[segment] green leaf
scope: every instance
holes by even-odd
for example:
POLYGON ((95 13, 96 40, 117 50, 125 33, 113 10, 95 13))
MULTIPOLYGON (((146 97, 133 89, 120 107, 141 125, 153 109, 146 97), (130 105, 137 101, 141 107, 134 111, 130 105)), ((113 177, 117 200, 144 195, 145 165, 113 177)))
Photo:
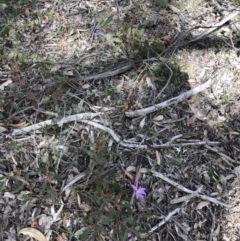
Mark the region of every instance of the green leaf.
POLYGON ((5 117, 1 112, 0 115, 0 119, 4 119, 5 117))
POLYGON ((117 43, 121 42, 119 38, 115 37, 111 37, 110 39, 112 42, 116 42, 117 43))
POLYGON ((143 29, 139 30, 138 36, 139 34, 140 38, 142 38, 144 34, 144 29, 143 29))
POLYGON ((133 221, 134 221, 132 217, 128 217, 124 219, 124 222, 129 224, 132 225, 133 221))
POLYGON ((106 27, 112 20, 114 15, 112 13, 112 16, 111 14, 103 24, 102 27, 106 27))
POLYGON ((23 189, 24 185, 23 183, 20 183, 16 185, 13 191, 13 193, 17 193, 23 189))
POLYGON ((1 192, 5 189, 6 185, 6 182, 4 181, 2 182, 0 182, 0 192, 1 192))
POLYGON ((17 143, 12 141, 12 142, 9 143, 7 147, 11 150, 16 150, 17 148, 17 143))
POLYGON ((166 6, 166 2, 163 0, 156 0, 156 2, 159 6, 164 7, 166 6))
POLYGON ((52 188, 50 188, 49 191, 49 193, 53 202, 55 202, 57 196, 57 192, 52 188))
POLYGON ((73 71, 74 78, 80 78, 81 77, 78 71, 74 70, 73 71))
POLYGON ((82 234, 83 235, 80 235, 81 240, 85 240, 89 234, 90 233, 90 229, 88 228, 84 230, 82 234))
POLYGON ((43 163, 47 163, 49 159, 49 157, 48 153, 46 153, 42 156, 41 160, 43 163))
POLYGON ((104 217, 100 220, 101 224, 105 225, 108 225, 109 223, 109 218, 108 217, 104 217))

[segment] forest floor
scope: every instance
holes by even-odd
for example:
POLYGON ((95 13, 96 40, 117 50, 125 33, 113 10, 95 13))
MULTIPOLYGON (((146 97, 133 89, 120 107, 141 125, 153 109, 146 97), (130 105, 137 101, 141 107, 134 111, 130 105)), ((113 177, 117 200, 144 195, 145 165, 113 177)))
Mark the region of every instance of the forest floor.
POLYGON ((5 241, 26 240, 30 238, 41 241, 51 240, 58 241, 93 240, 110 241, 134 240, 195 241, 240 241, 240 223, 240 22, 239 1, 224 1, 204 0, 186 1, 178 0, 167 3, 162 0, 151 1, 117 0, 108 1, 102 0, 77 1, 73 0, 30 0, 8 1, 0 0, 0 204, 0 239, 5 241), (139 190, 134 192, 133 185, 139 190))

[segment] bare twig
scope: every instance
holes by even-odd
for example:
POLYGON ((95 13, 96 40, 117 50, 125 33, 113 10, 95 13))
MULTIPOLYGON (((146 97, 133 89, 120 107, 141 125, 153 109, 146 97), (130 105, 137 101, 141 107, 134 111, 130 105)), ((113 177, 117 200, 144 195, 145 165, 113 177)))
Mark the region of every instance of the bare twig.
POLYGON ((31 125, 30 126, 19 129, 14 129, 10 135, 11 137, 14 136, 27 133, 43 128, 47 126, 56 124, 59 126, 60 126, 65 123, 67 123, 73 121, 78 121, 84 119, 91 119, 102 114, 102 113, 98 112, 100 113, 83 113, 79 114, 71 115, 67 117, 63 117, 62 119, 58 120, 54 119, 45 121, 31 125))
POLYGON ((215 216, 212 211, 211 208, 208 207, 210 213, 212 218, 212 224, 210 233, 209 237, 210 235, 209 240, 210 241, 214 240, 213 239, 213 235, 216 222, 215 220, 215 216))
POLYGON ((208 145, 218 145, 221 143, 219 142, 203 141, 197 141, 195 142, 180 143, 172 144, 174 143, 169 143, 169 142, 165 144, 155 145, 152 146, 148 145, 149 148, 154 149, 158 149, 174 147, 178 147, 195 146, 208 145))
MULTIPOLYGON (((205 145, 205 147, 213 152, 214 152, 221 156, 224 161, 226 160, 232 162, 233 163, 240 164, 240 162, 237 161, 229 157, 223 153, 219 152, 219 150, 213 148, 207 145, 205 145)), ((231 163, 230 165, 232 166, 231 163)))
POLYGON ((65 186, 61 189, 61 193, 66 190, 66 189, 74 184, 81 179, 85 177, 86 174, 84 173, 79 173, 81 174, 76 175, 72 181, 71 181, 65 186))
POLYGON ((125 112, 125 115, 128 117, 132 117, 143 116, 147 114, 151 113, 160 109, 167 107, 171 105, 176 104, 204 90, 211 86, 212 82, 212 81, 211 77, 208 81, 203 84, 180 95, 171 99, 155 105, 145 108, 129 112, 125 112))
POLYGON ((134 67, 135 63, 136 62, 128 62, 114 69, 110 70, 104 72, 99 74, 95 74, 87 76, 82 76, 77 79, 73 80, 74 82, 85 81, 93 80, 97 80, 105 78, 110 77, 123 73, 128 70, 129 70, 134 67))
POLYGON ((149 232, 150 233, 154 232, 154 231, 163 225, 169 220, 170 220, 172 216, 179 212, 181 209, 182 208, 176 208, 176 209, 169 213, 162 221, 152 228, 149 232))
POLYGON ((173 72, 171 68, 165 63, 164 63, 169 70, 170 71, 170 75, 168 79, 166 84, 165 85, 159 93, 154 100, 153 104, 154 103, 156 102, 156 101, 162 94, 166 88, 168 86, 173 74, 173 72))
POLYGON ((198 41, 203 39, 219 29, 225 25, 225 23, 226 23, 230 20, 237 16, 239 12, 237 11, 235 12, 234 12, 224 18, 216 25, 212 27, 200 34, 194 37, 194 38, 187 42, 182 44, 183 45, 184 45, 198 41))
POLYGON ((190 190, 170 179, 162 174, 158 172, 152 171, 153 175, 160 178, 165 181, 177 188, 180 189, 180 190, 190 194, 195 194, 192 196, 195 196, 201 198, 201 199, 209 201, 216 204, 216 205, 220 205, 225 207, 230 208, 231 206, 216 199, 208 196, 199 194, 199 190, 195 191, 190 190))

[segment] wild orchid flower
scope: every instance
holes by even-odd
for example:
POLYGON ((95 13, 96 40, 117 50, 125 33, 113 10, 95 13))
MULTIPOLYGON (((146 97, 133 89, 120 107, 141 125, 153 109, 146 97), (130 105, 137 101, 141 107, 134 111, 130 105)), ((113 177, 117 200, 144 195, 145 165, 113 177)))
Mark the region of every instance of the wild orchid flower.
POLYGON ((136 198, 139 199, 143 198, 144 196, 145 195, 146 195, 145 191, 146 189, 141 187, 137 188, 135 185, 131 185, 131 186, 135 192, 136 198))
POLYGON ((96 30, 93 34, 94 39, 95 38, 101 34, 97 31, 96 30))

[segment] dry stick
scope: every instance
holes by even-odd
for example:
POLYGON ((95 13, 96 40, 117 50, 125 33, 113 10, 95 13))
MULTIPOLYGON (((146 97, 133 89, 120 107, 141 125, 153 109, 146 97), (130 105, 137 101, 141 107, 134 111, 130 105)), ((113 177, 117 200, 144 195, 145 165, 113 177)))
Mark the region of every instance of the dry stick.
POLYGON ((14 129, 10 135, 10 136, 14 136, 27 133, 33 131, 35 131, 44 127, 51 125, 56 124, 59 126, 63 125, 62 124, 74 121, 78 121, 84 119, 91 119, 102 114, 103 113, 99 112, 97 113, 83 113, 79 114, 71 115, 67 117, 63 117, 63 118, 59 120, 53 119, 54 120, 49 120, 34 124, 27 127, 16 129, 14 129))
POLYGON ((164 62, 165 66, 169 69, 170 73, 170 75, 168 79, 166 84, 165 85, 154 100, 153 103, 157 102, 156 101, 162 94, 169 84, 171 79, 172 79, 173 72, 171 68, 165 63, 164 62))
POLYGON ((196 195, 196 197, 198 197, 204 200, 206 200, 215 203, 216 205, 220 205, 228 208, 232 207, 232 206, 222 202, 214 198, 204 195, 199 194, 199 190, 195 191, 188 189, 172 180, 158 172, 152 171, 153 175, 160 178, 165 181, 177 188, 187 193, 196 195))
POLYGON ((111 129, 95 122, 87 120, 79 120, 80 122, 91 125, 104 131, 108 133, 113 139, 113 140, 121 146, 128 148, 136 148, 147 149, 149 148, 154 149, 165 148, 174 147, 189 146, 206 145, 204 144, 213 145, 219 144, 219 142, 212 142, 204 141, 196 143, 186 143, 180 144, 182 143, 177 144, 173 144, 169 143, 155 146, 137 144, 133 143, 126 143, 123 141, 122 141, 120 136, 118 135, 111 129))
POLYGON ((135 66, 135 62, 129 62, 125 64, 116 68, 112 70, 107 71, 99 74, 95 74, 87 76, 82 76, 77 79, 73 80, 74 82, 85 81, 93 80, 97 80, 113 76, 123 73, 128 70, 134 67, 135 66))
MULTIPOLYGON (((233 163, 240 164, 240 162, 237 161, 229 157, 223 153, 222 153, 215 149, 207 145, 205 145, 205 147, 213 152, 214 152, 220 155, 225 162, 226 160, 232 162, 233 163)), ((229 164, 232 166, 234 165, 229 164)))
MULTIPOLYGON (((26 127, 19 129, 14 129, 10 135, 8 136, 11 137, 16 136, 21 134, 25 134, 29 132, 38 130, 47 126, 56 124, 59 126, 63 125, 62 124, 74 121, 78 121, 95 127, 100 129, 106 132, 112 137, 114 141, 120 145, 120 146, 128 148, 146 149, 150 148, 155 149, 165 148, 176 147, 188 146, 205 145, 216 145, 220 143, 218 142, 200 141, 199 142, 189 143, 179 143, 175 144, 171 143, 173 140, 165 144, 158 145, 154 146, 147 145, 143 145, 136 143, 126 143, 122 141, 120 136, 116 134, 113 130, 107 127, 92 121, 86 120, 87 119, 91 119, 97 116, 103 114, 100 112, 98 113, 85 113, 73 115, 66 117, 63 118, 58 121, 56 120, 49 120, 45 121, 26 127)), ((175 138, 177 137, 173 137, 173 139, 175 138)))
POLYGON ((69 187, 74 184, 78 181, 86 176, 86 174, 85 173, 81 173, 77 175, 72 179, 74 180, 72 180, 65 186, 61 189, 61 193, 67 189, 69 187))
POLYGON ((208 81, 203 84, 180 95, 171 99, 155 105, 145 108, 129 112, 125 112, 125 115, 128 117, 132 117, 143 116, 147 114, 151 113, 160 109, 167 107, 171 105, 176 104, 204 90, 211 86, 212 82, 212 81, 211 77, 208 81))
POLYGON ((184 45, 198 41, 202 39, 203 39, 219 29, 224 26, 225 22, 226 23, 233 18, 237 16, 239 12, 234 12, 224 18, 216 25, 212 27, 200 34, 194 37, 194 38, 187 42, 182 44, 183 45, 184 45))
POLYGON ((149 148, 153 149, 157 149, 173 147, 181 147, 192 146, 209 145, 216 145, 220 144, 220 142, 202 141, 197 141, 199 142, 195 142, 179 143, 175 143, 177 144, 171 143, 169 145, 169 143, 157 145, 153 145, 153 146, 148 145, 149 148))
POLYGON ((176 208, 176 209, 169 213, 162 221, 152 228, 149 232, 150 233, 154 232, 154 231, 166 223, 170 218, 181 210, 181 208, 176 208))
POLYGON ((213 235, 216 221, 215 223, 215 216, 212 211, 211 208, 208 207, 210 213, 212 217, 212 224, 210 234, 209 241, 212 241, 213 239, 213 235))

